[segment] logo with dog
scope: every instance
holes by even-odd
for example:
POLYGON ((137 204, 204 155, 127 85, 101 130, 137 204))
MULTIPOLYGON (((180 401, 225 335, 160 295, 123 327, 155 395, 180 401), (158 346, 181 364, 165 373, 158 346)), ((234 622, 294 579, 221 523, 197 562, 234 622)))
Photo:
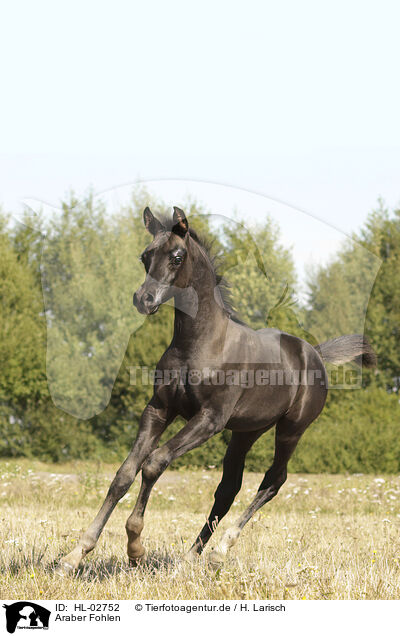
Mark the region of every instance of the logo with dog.
POLYGON ((13 634, 16 629, 48 629, 50 616, 51 612, 47 609, 33 602, 19 601, 8 605, 4 604, 6 616, 6 628, 9 633, 13 634))

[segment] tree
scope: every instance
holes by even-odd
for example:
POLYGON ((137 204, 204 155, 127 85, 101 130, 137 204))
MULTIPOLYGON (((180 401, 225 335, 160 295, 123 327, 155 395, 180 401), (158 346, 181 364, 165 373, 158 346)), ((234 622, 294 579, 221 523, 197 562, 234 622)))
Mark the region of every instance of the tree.
POLYGON ((360 333, 364 331, 368 305, 370 301, 372 289, 380 263, 372 251, 362 244, 357 236, 357 240, 347 240, 328 265, 320 267, 310 272, 308 283, 309 291, 309 308, 306 319, 307 328, 311 331, 319 342, 345 334, 354 333, 360 333))
MULTIPOLYGON (((348 241, 329 264, 314 271, 309 280, 309 309, 307 313, 307 327, 321 340, 347 333, 366 333, 378 355, 378 374, 374 380, 391 387, 398 382, 392 379, 400 376, 400 342, 399 335, 400 313, 400 295, 398 282, 400 274, 400 211, 396 210, 391 215, 381 202, 379 208, 369 215, 364 227, 348 241)), ((367 379, 371 380, 371 374, 366 374, 367 379)))
POLYGON ((32 273, 26 265, 20 261, 5 230, 3 221, 0 236, 0 322, 1 328, 0 351, 0 363, 2 371, 0 378, 0 403, 5 404, 12 404, 23 408, 27 406, 28 402, 42 399, 47 390, 44 360, 45 328, 42 311, 43 306, 40 291, 32 273))
POLYGON ((399 285, 400 277, 400 210, 396 209, 390 214, 381 201, 380 207, 369 216, 366 224, 361 233, 361 239, 366 247, 372 251, 381 261, 381 266, 373 288, 367 314, 367 334, 377 351, 379 362, 379 369, 389 386, 398 389, 400 385, 400 291, 399 285))
POLYGON ((255 329, 274 327, 293 333, 301 329, 301 310, 296 308, 295 294, 296 276, 293 262, 290 252, 281 246, 278 227, 268 218, 265 224, 253 227, 249 230, 239 223, 224 226, 223 233, 226 243, 226 255, 223 261, 223 271, 229 281, 233 303, 240 317, 255 329))

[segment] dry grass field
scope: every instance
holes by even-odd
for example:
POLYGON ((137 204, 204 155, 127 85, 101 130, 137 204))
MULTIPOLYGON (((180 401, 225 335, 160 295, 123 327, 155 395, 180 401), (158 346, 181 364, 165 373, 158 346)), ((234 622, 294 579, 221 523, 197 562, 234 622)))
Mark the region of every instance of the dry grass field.
POLYGON ((199 531, 209 510, 220 473, 214 469, 199 471, 167 471, 156 485, 149 505, 143 535, 148 554, 142 565, 134 570, 127 568, 124 525, 138 493, 139 479, 119 505, 108 523, 96 549, 74 576, 62 578, 53 571, 60 555, 67 553, 98 509, 116 466, 80 462, 55 466, 26 461, 0 461, 0 595, 2 599, 267 599, 400 599, 400 477, 362 475, 341 476, 323 475, 291 475, 276 498, 248 524, 223 567, 216 571, 207 564, 207 551, 217 543, 221 533, 251 499, 261 480, 261 474, 246 473, 241 492, 228 517, 224 519, 201 559, 194 564, 182 563, 181 558, 199 531))

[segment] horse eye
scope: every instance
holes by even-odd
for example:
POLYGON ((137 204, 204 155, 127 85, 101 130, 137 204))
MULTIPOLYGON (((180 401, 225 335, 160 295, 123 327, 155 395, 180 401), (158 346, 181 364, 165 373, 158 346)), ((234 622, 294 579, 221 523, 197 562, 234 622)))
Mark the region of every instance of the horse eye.
POLYGON ((183 257, 178 255, 174 257, 174 264, 177 264, 178 265, 182 263, 183 259, 183 257))

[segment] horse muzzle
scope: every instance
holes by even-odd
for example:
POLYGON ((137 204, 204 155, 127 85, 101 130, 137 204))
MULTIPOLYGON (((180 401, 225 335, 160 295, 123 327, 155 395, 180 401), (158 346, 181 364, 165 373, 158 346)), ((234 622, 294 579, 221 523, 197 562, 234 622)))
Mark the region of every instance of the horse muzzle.
POLYGON ((160 304, 156 302, 154 295, 148 292, 140 291, 140 290, 133 295, 133 304, 141 314, 150 315, 154 314, 158 311, 160 304))

